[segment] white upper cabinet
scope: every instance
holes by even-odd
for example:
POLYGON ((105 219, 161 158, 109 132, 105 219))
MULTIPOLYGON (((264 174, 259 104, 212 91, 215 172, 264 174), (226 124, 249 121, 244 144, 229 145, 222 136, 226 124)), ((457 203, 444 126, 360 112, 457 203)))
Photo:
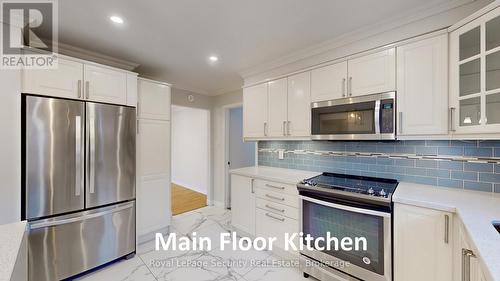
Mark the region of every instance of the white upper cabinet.
POLYGON ((127 98, 127 80, 126 73, 108 68, 92 65, 84 65, 85 89, 85 94, 88 100, 116 104, 126 104, 127 98))
POLYGON ((310 107, 311 101, 311 95, 310 91, 311 87, 311 72, 306 72, 288 77, 288 120, 286 128, 288 135, 294 137, 306 137, 311 135, 311 111, 310 107))
POLYGON ((136 106, 137 92, 137 74, 91 63, 76 59, 72 59, 65 56, 58 56, 58 66, 54 69, 24 69, 22 72, 22 93, 33 94, 73 99, 77 99, 115 104, 124 105, 136 106))
POLYGON ((138 95, 138 114, 139 118, 142 118, 158 120, 170 120, 171 102, 171 87, 167 84, 139 78, 138 83, 139 94, 138 95))
POLYGON ((443 34, 436 37, 429 38, 405 45, 401 46, 397 48, 397 82, 398 114, 398 136, 425 135, 448 135, 448 34, 443 34))
POLYGON ((392 91, 396 91, 396 56, 395 48, 390 49, 375 53, 352 59, 348 61, 348 96, 356 96, 379 93, 392 91))
POLYGON ((287 128, 287 78, 276 80, 268 83, 268 121, 267 136, 272 137, 282 137, 287 135, 286 126, 287 128))
POLYGON ((346 97, 347 93, 347 61, 315 69, 311 71, 311 101, 316 102, 337 99, 341 98, 346 97))
POLYGON ((268 83, 265 83, 249 87, 243 89, 243 100, 244 138, 262 138, 266 136, 268 124, 267 125, 268 115, 268 83))
POLYGON ((449 213, 423 208, 399 204, 395 204, 394 217, 394 280, 409 281, 453 281, 453 265, 452 215, 449 213))
POLYGON ((25 93, 42 95, 65 98, 77 99, 82 98, 83 92, 83 73, 84 65, 81 63, 60 58, 58 60, 58 67, 54 69, 40 69, 36 70, 32 69, 27 69, 23 70, 23 75, 22 92, 25 93))
POLYGON ((126 104, 129 106, 137 107, 138 85, 138 81, 137 74, 135 73, 127 73, 126 75, 127 79, 126 81, 127 93, 126 104))
POLYGON ((500 8, 497 8, 453 31, 450 35, 450 112, 453 122, 452 131, 458 134, 485 133, 500 133, 500 127, 500 12, 500 8))
POLYGON ((331 100, 353 96, 373 94, 392 91, 396 91, 396 55, 395 48, 391 48, 383 51, 359 57, 335 64, 311 70, 311 98, 312 102, 331 100))

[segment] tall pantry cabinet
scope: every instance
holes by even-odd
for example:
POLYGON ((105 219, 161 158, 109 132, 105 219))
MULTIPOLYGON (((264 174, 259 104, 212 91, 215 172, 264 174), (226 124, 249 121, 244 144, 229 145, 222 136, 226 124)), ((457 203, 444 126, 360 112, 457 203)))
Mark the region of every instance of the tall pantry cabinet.
POLYGON ((137 128, 137 215, 138 242, 143 242, 154 238, 154 232, 165 230, 170 225, 171 211, 170 193, 171 169, 170 165, 171 151, 171 121, 170 117, 171 97, 171 89, 169 84, 139 78, 138 83, 137 128))

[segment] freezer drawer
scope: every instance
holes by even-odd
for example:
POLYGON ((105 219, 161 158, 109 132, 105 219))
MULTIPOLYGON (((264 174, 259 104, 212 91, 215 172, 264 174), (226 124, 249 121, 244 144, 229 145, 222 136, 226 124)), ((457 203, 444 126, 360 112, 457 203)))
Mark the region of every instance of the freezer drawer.
POLYGON ((24 96, 23 101, 25 110, 24 121, 25 132, 24 130, 25 172, 25 218, 30 219, 49 216, 84 209, 84 154, 85 106, 84 102, 31 96, 24 96))
POLYGON ((87 115, 87 167, 86 208, 95 207, 133 199, 135 198, 136 151, 136 114, 134 108, 121 106, 93 103, 88 102, 86 105, 87 115))
POLYGON ((30 223, 28 258, 29 273, 29 281, 51 281, 64 279, 96 267, 131 253, 135 251, 136 240, 135 235, 135 201, 129 202, 112 206, 44 220, 35 221, 30 223))

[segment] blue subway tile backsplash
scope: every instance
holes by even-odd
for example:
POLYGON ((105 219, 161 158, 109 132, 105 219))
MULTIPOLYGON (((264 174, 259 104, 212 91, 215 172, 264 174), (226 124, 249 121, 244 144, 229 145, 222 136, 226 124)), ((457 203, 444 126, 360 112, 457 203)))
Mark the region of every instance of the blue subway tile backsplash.
POLYGON ((415 140, 411 141, 378 142, 374 141, 262 141, 258 143, 259 150, 258 165, 323 172, 330 172, 379 177, 392 178, 404 181, 430 185, 489 192, 500 193, 500 140, 477 141, 471 140, 415 140), (285 150, 285 156, 283 160, 278 159, 278 150, 285 150))

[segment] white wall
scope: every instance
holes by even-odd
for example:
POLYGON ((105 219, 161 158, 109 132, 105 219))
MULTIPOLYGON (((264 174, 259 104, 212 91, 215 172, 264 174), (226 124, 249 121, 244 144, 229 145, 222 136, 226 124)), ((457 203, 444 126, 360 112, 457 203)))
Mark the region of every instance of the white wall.
POLYGON ((210 176, 209 163, 210 112, 208 110, 176 106, 172 106, 172 165, 172 182, 199 192, 205 194, 208 192, 210 176))
POLYGON ((0 195, 0 224, 16 222, 21 219, 21 109, 21 72, 18 70, 0 70, 1 99, 0 106, 0 195))

